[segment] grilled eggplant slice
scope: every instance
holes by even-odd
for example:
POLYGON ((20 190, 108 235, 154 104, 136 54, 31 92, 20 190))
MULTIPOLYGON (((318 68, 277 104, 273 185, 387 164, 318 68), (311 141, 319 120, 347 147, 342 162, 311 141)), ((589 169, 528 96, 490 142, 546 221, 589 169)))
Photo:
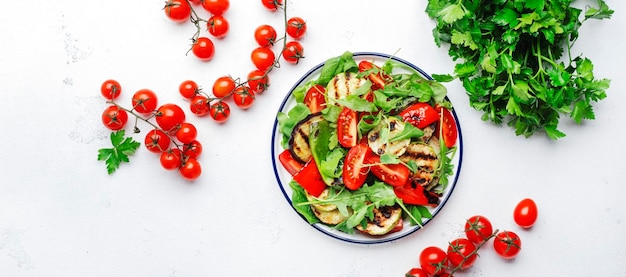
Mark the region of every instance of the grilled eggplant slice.
POLYGON ((413 161, 417 164, 417 171, 413 173, 410 177, 414 182, 422 186, 427 186, 434 180, 435 174, 439 164, 438 152, 429 144, 414 142, 409 144, 404 154, 400 156, 400 160, 406 163, 413 161))
POLYGON ((360 231, 374 236, 383 235, 388 233, 397 225, 400 220, 402 216, 402 208, 395 206, 381 206, 381 207, 373 209, 374 216, 373 220, 368 221, 366 228, 361 225, 357 225, 356 228, 360 231))
POLYGON ((309 143, 309 137, 311 128, 311 124, 313 124, 324 120, 322 115, 320 111, 320 113, 314 113, 309 115, 302 120, 294 127, 288 143, 289 145, 289 149, 294 159, 303 164, 304 164, 312 159, 312 154, 311 149, 309 143))
POLYGON ((406 124, 396 117, 390 117, 384 119, 368 133, 368 139, 367 137, 368 144, 371 150, 378 155, 382 155, 388 153, 397 156, 401 156, 406 150, 410 143, 410 139, 405 139, 389 142, 389 139, 402 132, 406 124))

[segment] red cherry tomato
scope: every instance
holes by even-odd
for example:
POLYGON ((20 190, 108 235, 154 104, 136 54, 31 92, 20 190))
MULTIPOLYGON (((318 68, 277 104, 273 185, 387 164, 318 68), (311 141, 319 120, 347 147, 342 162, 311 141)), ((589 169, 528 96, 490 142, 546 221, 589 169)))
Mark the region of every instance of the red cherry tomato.
POLYGON ((209 112, 209 102, 207 97, 203 95, 196 95, 191 99, 190 104, 190 108, 191 112, 198 116, 206 116, 209 112))
POLYGON ((229 0, 202 0, 202 7, 207 11, 214 15, 221 15, 226 12, 229 8, 229 0))
POLYGON ((256 68, 264 72, 271 68, 274 64, 275 60, 275 55, 273 51, 269 48, 265 47, 258 47, 252 51, 251 55, 251 59, 256 68))
POLYGON ((304 52, 303 47, 299 42, 295 41, 291 41, 287 43, 286 43, 285 47, 282 51, 282 56, 284 60, 290 63, 294 64, 298 64, 299 60, 304 57, 304 52))
POLYGON ((298 17, 293 17, 289 19, 288 18, 287 24, 286 31, 289 36, 295 39, 299 39, 303 37, 306 33, 307 28, 306 23, 302 18, 298 17))
POLYGON ((158 99, 156 95, 152 90, 146 89, 141 89, 134 94, 132 98, 132 104, 134 109, 138 112, 144 114, 150 113, 154 111, 157 107, 158 99))
POLYGON ((405 185, 409 179, 410 171, 405 165, 401 164, 381 164, 380 156, 376 155, 371 155, 367 162, 371 165, 370 170, 377 178, 386 183, 394 187, 400 187, 405 185))
POLYGON ((430 275, 438 275, 444 272, 444 269, 447 263, 447 255, 445 251, 438 247, 434 246, 430 246, 424 249, 423 249, 419 257, 420 267, 430 275))
POLYGON ((428 275, 423 269, 419 268, 411 268, 405 275, 405 277, 429 277, 428 275))
POLYGON ((340 144, 344 147, 348 148, 353 147, 357 144, 358 136, 358 122, 357 115, 356 111, 350 109, 345 106, 340 113, 337 120, 337 137, 340 144))
POLYGON ((196 127, 192 124, 187 122, 183 122, 185 123, 182 123, 179 129, 175 132, 176 137, 181 143, 186 144, 190 143, 195 140, 197 135, 197 131, 196 127))
POLYGON ((498 233, 494 239, 494 243, 493 245, 496 252, 499 256, 505 259, 511 259, 517 256, 521 249, 521 240, 519 236, 515 233, 510 231, 503 231, 498 233))
POLYGON ((192 46, 192 51, 196 57, 203 61, 208 61, 212 59, 214 55, 215 50, 213 42, 208 38, 206 37, 198 37, 192 46))
POLYGON ((393 78, 383 73, 383 71, 378 66, 367 60, 359 61, 358 67, 360 72, 373 71, 368 75, 368 79, 372 82, 372 90, 376 90, 384 88, 388 81, 393 78))
POLYGON ((360 143, 355 146, 349 149, 344 161, 342 177, 344 183, 346 187, 351 190, 356 190, 360 188, 364 183, 367 177, 369 170, 366 163, 369 158, 371 151, 368 145, 363 143, 360 143))
POLYGON ((164 9, 166 16, 175 22, 180 23, 184 22, 188 20, 191 14, 191 8, 186 0, 168 0, 165 5, 164 9))
POLYGON ((214 83, 212 89, 212 91, 215 97, 220 98, 224 98, 230 96, 231 94, 235 89, 236 85, 234 80, 229 76, 222 76, 217 79, 214 83))
POLYGON ((106 108, 102 114, 102 121, 105 127, 109 128, 111 130, 116 131, 122 129, 128 121, 128 115, 126 111, 114 105, 113 105, 106 108))
POLYGON ((459 238, 450 242, 447 250, 447 254, 448 260, 450 264, 454 269, 460 266, 460 269, 464 270, 469 268, 473 265, 476 260, 477 256, 476 252, 476 247, 473 242, 467 239, 463 238, 459 238))
POLYGON ((187 99, 191 99, 192 98, 198 94, 199 90, 197 83, 191 80, 186 80, 181 83, 179 87, 179 91, 182 96, 187 99))
POLYGON ((201 174, 202 170, 199 162, 194 158, 188 158, 187 160, 183 162, 182 166, 179 169, 180 174, 186 179, 189 180, 194 180, 198 178, 201 174))
POLYGON ((532 199, 527 198, 520 201, 516 206, 514 210, 514 221, 520 226, 524 228, 528 228, 532 227, 535 223, 537 219, 538 215, 538 210, 536 204, 532 199))
POLYGON ((251 91, 256 94, 260 94, 266 90, 269 86, 269 76, 263 71, 257 69, 252 71, 248 74, 248 85, 251 91))
POLYGON ((154 129, 147 133, 144 141, 146 148, 150 151, 154 153, 160 153, 166 151, 170 148, 171 139, 162 131, 157 129, 154 129))
POLYGON ((203 146, 202 145, 199 141, 195 140, 191 142, 183 145, 183 156, 196 159, 200 156, 203 150, 203 146))
POLYGON ((437 111, 430 104, 426 103, 418 102, 408 107, 400 112, 399 116, 402 117, 402 120, 409 123, 418 128, 423 129, 436 122, 439 120, 439 115, 437 111))
POLYGON ((271 11, 275 11, 280 7, 282 7, 283 0, 261 0, 262 3, 264 7, 271 11))
POLYGON ((233 101, 239 108, 243 109, 247 109, 251 107, 255 99, 255 97, 254 93, 249 87, 245 86, 240 86, 235 89, 235 93, 233 95, 233 101))
POLYGON ((209 115, 210 115, 212 119, 219 123, 224 123, 228 119, 230 114, 230 110, 229 106, 226 102, 222 101, 218 101, 210 106, 209 115))
POLYGON ((181 163, 182 157, 182 153, 179 149, 175 148, 162 152, 160 158, 160 162, 163 168, 167 170, 173 170, 178 168, 183 164, 181 163))
POLYGON ((155 115, 157 124, 166 132, 172 132, 176 131, 183 122, 185 122, 185 114, 183 110, 179 106, 175 104, 165 104, 158 108, 155 115))
POLYGON ((105 98, 110 100, 113 99, 117 98, 121 93, 122 92, 122 88, 120 84, 115 80, 109 79, 104 82, 101 86, 101 93, 105 98))
POLYGON ((277 33, 273 27, 269 25, 260 25, 255 31, 254 36, 257 43, 262 47, 268 47, 273 45, 276 41, 277 37, 277 33))
POLYGON ((207 29, 210 34, 219 39, 226 37, 227 34, 229 29, 229 24, 225 17, 221 15, 213 15, 208 19, 207 24, 207 29))
POLYGON ((476 215, 471 217, 466 221, 465 226, 464 232, 465 232, 467 238, 474 243, 477 244, 481 243, 486 240, 490 238, 493 233, 493 228, 491 223, 485 216, 476 215))

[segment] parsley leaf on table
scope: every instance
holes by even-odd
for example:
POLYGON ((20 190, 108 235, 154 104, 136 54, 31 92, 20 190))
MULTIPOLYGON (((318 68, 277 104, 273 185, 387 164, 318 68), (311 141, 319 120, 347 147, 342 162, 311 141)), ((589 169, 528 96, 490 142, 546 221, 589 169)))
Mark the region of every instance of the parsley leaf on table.
POLYGON ((125 133, 124 129, 119 131, 111 133, 110 137, 113 147, 111 148, 103 148, 98 150, 98 161, 105 161, 107 168, 108 174, 111 174, 117 170, 122 162, 129 162, 129 156, 135 153, 135 152, 141 144, 136 141, 131 137, 125 137, 125 133))

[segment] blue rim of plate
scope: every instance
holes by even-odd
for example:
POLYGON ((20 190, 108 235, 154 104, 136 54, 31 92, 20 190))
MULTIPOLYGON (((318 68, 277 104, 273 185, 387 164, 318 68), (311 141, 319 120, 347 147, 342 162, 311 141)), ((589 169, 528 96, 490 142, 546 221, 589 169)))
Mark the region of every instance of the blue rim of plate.
MULTIPOLYGON (((363 235, 361 236, 365 239, 351 238, 354 235, 330 232, 329 227, 321 223, 311 224, 293 207, 291 197, 285 189, 285 185, 281 181, 279 170, 277 164, 281 164, 276 159, 277 155, 276 148, 276 141, 278 133, 278 119, 276 118, 272 129, 271 150, 272 165, 274 170, 274 173, 280 189, 283 195, 291 207, 302 219, 307 224, 313 227, 324 234, 341 241, 360 244, 376 244, 394 241, 405 237, 423 228, 419 226, 410 226, 411 230, 398 235, 390 234, 379 238, 363 235)), ((456 113, 454 107, 451 112, 455 120, 456 126, 458 130, 457 148, 458 162, 453 180, 447 187, 448 192, 443 195, 439 205, 431 211, 432 215, 432 219, 425 219, 422 226, 428 224, 440 211, 445 205, 452 194, 461 172, 463 156, 463 141, 461 127, 456 113)), ((387 59, 390 59, 405 65, 416 71, 429 80, 433 78, 417 66, 403 59, 391 55, 375 52, 355 52, 352 57, 370 56, 387 59)), ((283 100, 279 108, 278 112, 283 112, 292 95, 293 91, 304 83, 308 78, 319 70, 324 66, 325 62, 322 62, 305 73, 295 84, 289 91, 283 100)), ((449 100, 446 95, 446 99, 449 100)))

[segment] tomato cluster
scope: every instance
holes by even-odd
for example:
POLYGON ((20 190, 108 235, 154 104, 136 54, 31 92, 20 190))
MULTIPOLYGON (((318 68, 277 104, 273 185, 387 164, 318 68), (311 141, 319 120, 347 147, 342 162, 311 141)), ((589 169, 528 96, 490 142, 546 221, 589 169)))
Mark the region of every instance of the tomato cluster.
MULTIPOLYGON (((186 121, 186 115, 182 108, 175 104, 169 103, 158 106, 158 97, 151 89, 141 89, 135 92, 132 98, 132 108, 126 109, 114 101, 122 92, 122 86, 116 80, 105 80, 101 87, 101 94, 106 98, 109 105, 102 114, 102 121, 105 127, 113 131, 121 130, 127 125, 129 114, 136 117, 138 121, 143 121, 153 128, 145 134, 144 145, 149 151, 160 155, 160 162, 163 168, 169 170, 178 170, 182 177, 189 180, 196 180, 201 174, 202 170, 198 158, 202 152, 202 145, 197 139, 197 128, 191 123, 186 121)), ((140 130, 136 124, 133 129, 138 134, 140 130)))
MULTIPOLYGON (((522 243, 519 235, 511 231, 502 231, 494 230, 492 224, 486 217, 479 215, 475 215, 466 220, 464 227, 464 231, 465 237, 456 239, 448 243, 447 251, 436 246, 430 246, 423 249, 419 256, 419 261, 420 267, 416 267, 409 270, 405 275, 406 277, 451 276, 457 271, 468 269, 473 265, 478 256, 478 250, 486 243, 493 238, 493 249, 502 259, 511 259, 516 257, 520 252, 522 243)), ((522 228, 530 228, 536 222, 537 216, 537 206, 533 200, 526 198, 519 202, 515 208, 513 214, 515 222, 522 228)))

